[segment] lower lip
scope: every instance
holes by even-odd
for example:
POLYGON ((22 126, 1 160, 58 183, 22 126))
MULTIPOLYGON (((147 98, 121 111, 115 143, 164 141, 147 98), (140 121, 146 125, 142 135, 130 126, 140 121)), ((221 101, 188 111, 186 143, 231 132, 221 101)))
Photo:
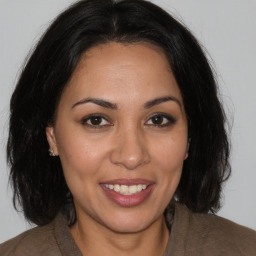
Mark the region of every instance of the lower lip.
POLYGON ((102 183, 101 186, 106 195, 114 202, 118 205, 124 207, 131 207, 136 206, 143 203, 149 196, 153 188, 153 184, 147 186, 147 188, 133 195, 123 195, 118 193, 113 190, 106 188, 102 183))

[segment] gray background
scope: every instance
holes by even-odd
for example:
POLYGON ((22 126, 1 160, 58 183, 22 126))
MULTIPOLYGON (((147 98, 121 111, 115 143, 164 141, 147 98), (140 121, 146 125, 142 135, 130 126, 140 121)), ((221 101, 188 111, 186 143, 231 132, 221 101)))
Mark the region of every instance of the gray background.
MULTIPOLYGON (((228 115, 233 126, 231 134, 232 140, 232 161, 233 173, 224 190, 223 207, 219 214, 243 225, 256 229, 256 113, 256 21, 256 0, 250 0, 168 0, 163 1, 153 1, 166 9, 185 23, 202 43, 210 54, 208 57, 213 60, 212 64, 216 68, 222 96, 228 115)), ((7 137, 8 119, 8 109, 9 99, 14 87, 23 62, 30 49, 37 41, 52 19, 62 10, 74 1, 68 0, 0 0, 0 242, 5 240, 21 232, 30 227, 24 220, 21 213, 17 213, 13 208, 11 200, 12 195, 8 180, 8 168, 5 162, 5 149, 7 137)))

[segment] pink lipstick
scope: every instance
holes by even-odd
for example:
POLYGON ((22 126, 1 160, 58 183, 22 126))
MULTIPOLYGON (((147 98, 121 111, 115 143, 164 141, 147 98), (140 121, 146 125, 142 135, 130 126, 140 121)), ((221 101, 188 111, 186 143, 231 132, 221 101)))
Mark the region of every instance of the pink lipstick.
POLYGON ((154 182, 148 180, 142 179, 117 179, 113 180, 110 180, 102 182, 100 184, 107 197, 109 198, 118 205, 122 207, 131 207, 136 206, 144 202, 150 195, 154 187, 154 182))

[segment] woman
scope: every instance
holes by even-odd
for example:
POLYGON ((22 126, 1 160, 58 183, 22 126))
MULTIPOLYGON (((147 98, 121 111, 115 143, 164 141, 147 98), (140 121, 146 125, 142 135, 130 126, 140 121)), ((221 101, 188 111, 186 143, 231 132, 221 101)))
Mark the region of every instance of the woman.
POLYGON ((163 255, 254 255, 256 247, 256 232, 214 215, 220 206, 221 186, 230 174, 229 159, 229 145, 225 129, 225 115, 220 104, 213 74, 204 54, 196 40, 187 29, 160 8, 146 1, 130 0, 117 2, 108 0, 89 0, 78 2, 60 15, 53 23, 40 41, 26 65, 11 99, 10 131, 7 150, 15 196, 14 200, 22 205, 26 219, 40 226, 0 245, 0 255, 99 255, 163 255))

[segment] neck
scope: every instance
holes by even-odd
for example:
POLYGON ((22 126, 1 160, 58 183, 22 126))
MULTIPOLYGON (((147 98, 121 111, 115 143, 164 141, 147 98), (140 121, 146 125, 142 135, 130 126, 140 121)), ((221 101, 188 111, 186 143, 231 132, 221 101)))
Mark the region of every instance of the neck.
POLYGON ((164 216, 163 215, 160 217, 148 227, 140 232, 132 233, 124 233, 116 232, 107 228, 102 226, 101 224, 90 221, 85 222, 78 219, 76 223, 71 227, 71 233, 74 239, 82 254, 87 256, 102 255, 106 256, 119 255, 126 256, 131 255, 135 256, 144 255, 152 256, 159 255, 163 255, 168 242, 169 236, 169 231, 166 225, 164 216))

